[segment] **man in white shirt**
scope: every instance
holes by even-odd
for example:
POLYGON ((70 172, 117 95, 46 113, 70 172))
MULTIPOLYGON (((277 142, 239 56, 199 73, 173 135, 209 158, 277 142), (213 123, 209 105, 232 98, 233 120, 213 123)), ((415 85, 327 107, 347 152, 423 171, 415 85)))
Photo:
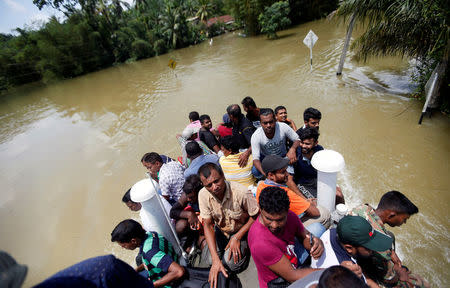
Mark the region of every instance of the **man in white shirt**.
MULTIPOLYGON (((300 144, 299 138, 295 131, 286 124, 281 122, 277 122, 275 118, 275 114, 273 110, 269 108, 260 109, 260 121, 261 127, 254 132, 251 138, 251 142, 253 161, 254 166, 262 175, 267 176, 263 170, 261 164, 264 157, 270 155, 276 155, 288 158, 291 165, 297 162, 296 151, 300 144), (287 149, 287 140, 290 140, 293 144, 288 151, 287 149)), ((294 170, 292 166, 288 166, 288 170, 289 176, 286 185, 294 192, 304 198, 303 194, 300 192, 293 179, 294 170)))

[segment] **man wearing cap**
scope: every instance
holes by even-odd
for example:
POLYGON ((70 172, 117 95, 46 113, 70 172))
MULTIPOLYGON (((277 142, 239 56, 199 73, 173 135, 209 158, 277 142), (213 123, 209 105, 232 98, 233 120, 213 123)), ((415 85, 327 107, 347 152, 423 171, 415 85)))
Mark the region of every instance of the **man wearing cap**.
MULTIPOLYGON (((289 160, 276 155, 269 155, 264 158, 262 162, 262 168, 267 176, 266 180, 258 182, 256 198, 259 199, 259 195, 263 189, 269 186, 276 186, 285 190, 290 200, 290 210, 300 217, 304 225, 307 226, 313 223, 319 223, 326 227, 330 226, 329 225, 330 214, 328 210, 320 206, 318 206, 314 200, 307 200, 292 191, 286 184, 288 176, 287 169, 289 162, 289 160)), ((321 234, 318 230, 316 234, 321 234)))
MULTIPOLYGON (((371 224, 373 228, 385 234, 392 235, 385 227, 384 224, 387 224, 392 227, 398 227, 406 223, 410 216, 415 214, 419 211, 416 205, 409 200, 405 195, 398 191, 389 191, 382 196, 376 209, 367 204, 363 204, 353 209, 348 215, 360 216, 364 218, 371 224)), ((412 273, 404 266, 395 252, 395 237, 393 248, 386 251, 375 253, 363 265, 369 267, 370 271, 375 272, 371 278, 378 281, 381 285, 386 285, 390 287, 408 287, 412 285, 415 287, 429 287, 429 284, 421 276, 412 273)))
MULTIPOLYGON (((260 119, 261 127, 256 130, 251 139, 252 154, 253 158, 253 163, 256 169, 262 174, 267 177, 267 176, 261 166, 261 162, 267 155, 277 155, 283 157, 287 157, 289 160, 289 164, 294 164, 297 159, 296 156, 296 149, 300 146, 299 138, 295 131, 286 124, 281 122, 277 122, 275 118, 275 114, 273 110, 269 108, 264 108, 260 110, 260 119), (289 140, 293 143, 290 149, 287 151, 287 141, 289 140)), ((295 174, 292 165, 288 169, 289 176, 287 183, 288 187, 297 194, 302 195, 295 183, 291 174, 295 174)))
POLYGON ((188 140, 193 140, 197 141, 199 140, 198 133, 201 127, 193 126, 189 126, 191 127, 186 127, 183 131, 181 135, 185 140, 190 141, 188 140))
MULTIPOLYGON (((311 268, 327 268, 334 265, 343 265, 349 268, 353 271, 357 271, 357 259, 370 257, 374 251, 385 251, 392 248, 393 239, 389 236, 372 228, 371 224, 363 218, 358 216, 346 216, 340 220, 336 229, 327 230, 320 238, 324 244, 325 251, 319 259, 312 259, 311 268)), ((372 280, 368 279, 363 275, 369 286, 373 284, 377 286, 372 280)))
POLYGON ((219 166, 219 158, 216 154, 203 155, 203 151, 198 143, 194 141, 187 143, 185 148, 187 155, 191 162, 188 168, 184 172, 184 178, 186 179, 189 175, 197 174, 198 170, 203 164, 208 163, 214 163, 219 166))

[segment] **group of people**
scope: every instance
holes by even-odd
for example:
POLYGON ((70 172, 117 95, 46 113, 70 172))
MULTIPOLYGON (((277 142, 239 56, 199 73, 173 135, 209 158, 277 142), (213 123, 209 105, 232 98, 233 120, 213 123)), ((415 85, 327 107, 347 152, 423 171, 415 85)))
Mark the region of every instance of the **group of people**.
MULTIPOLYGON (((394 227, 404 224, 411 215, 418 213, 418 208, 402 193, 395 191, 385 192, 376 209, 367 204, 356 207, 337 223, 331 223, 329 210, 317 204, 317 172, 311 164, 313 155, 324 148, 318 144, 321 111, 308 107, 303 114, 304 123, 298 130, 293 120, 288 119, 286 107, 258 108, 251 96, 241 101, 245 115, 238 104, 228 106, 222 122, 214 129, 210 116, 192 112, 188 114, 190 122, 178 137, 183 155, 176 160, 156 152, 145 153, 140 162, 148 170, 149 180, 137 183, 124 194, 122 201, 133 211, 140 211, 141 223, 130 219, 120 222, 111 232, 111 241, 129 250, 139 249, 135 269, 145 281, 145 287, 176 287, 187 277, 186 268, 181 265, 174 244, 154 230, 157 225, 146 217, 139 199, 133 193, 138 189, 137 185, 146 185, 161 201, 174 226, 183 250, 190 254, 199 253, 198 267, 209 267, 209 287, 216 287, 219 277, 234 275, 246 270, 252 257, 257 269, 259 287, 286 287, 292 283, 297 287, 312 287, 310 283, 318 283, 319 287, 429 287, 428 283, 408 270, 396 254, 394 236, 386 229, 385 224, 394 227)), ((336 187, 336 203, 345 203, 342 191, 336 187)))

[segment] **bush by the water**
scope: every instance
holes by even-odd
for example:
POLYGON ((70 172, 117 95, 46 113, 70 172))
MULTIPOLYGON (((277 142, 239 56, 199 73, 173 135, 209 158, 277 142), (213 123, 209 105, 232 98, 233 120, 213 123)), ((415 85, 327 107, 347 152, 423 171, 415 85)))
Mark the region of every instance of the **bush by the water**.
POLYGON ((288 17, 289 11, 290 13, 289 3, 285 1, 280 1, 273 4, 269 7, 265 7, 264 13, 259 14, 258 20, 260 24, 262 33, 267 34, 268 39, 273 39, 277 38, 276 32, 285 28, 292 23, 288 17))

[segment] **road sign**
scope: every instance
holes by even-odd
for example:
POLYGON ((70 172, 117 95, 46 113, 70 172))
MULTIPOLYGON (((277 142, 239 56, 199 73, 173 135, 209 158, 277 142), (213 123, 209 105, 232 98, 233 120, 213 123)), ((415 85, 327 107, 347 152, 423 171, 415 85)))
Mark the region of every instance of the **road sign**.
POLYGON ((171 69, 175 69, 177 64, 177 62, 175 60, 171 59, 170 58, 168 65, 171 69))
POLYGON ((311 29, 306 36, 303 41, 304 44, 311 49, 315 44, 318 39, 318 37, 311 29))
POLYGON ((303 42, 306 46, 310 48, 310 62, 311 72, 312 70, 312 48, 315 44, 318 39, 318 37, 311 29, 303 40, 303 42))

